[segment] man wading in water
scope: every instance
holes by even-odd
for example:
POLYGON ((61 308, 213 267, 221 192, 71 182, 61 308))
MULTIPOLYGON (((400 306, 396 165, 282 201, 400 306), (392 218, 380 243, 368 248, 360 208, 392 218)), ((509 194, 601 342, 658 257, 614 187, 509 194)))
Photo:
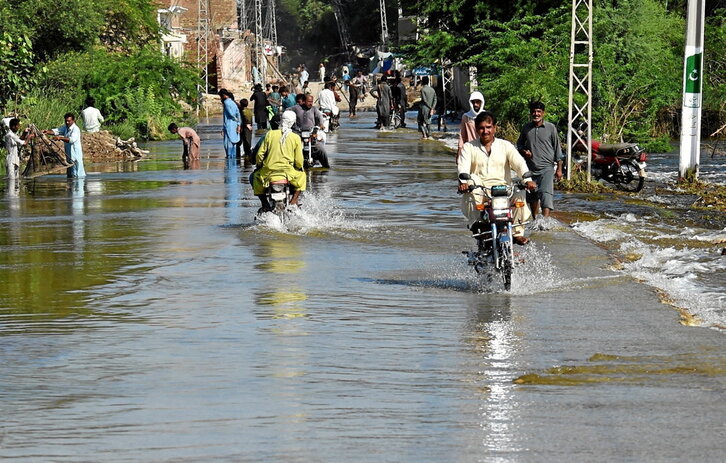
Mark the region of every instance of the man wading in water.
POLYGON ((536 217, 541 202, 543 217, 549 217, 550 211, 554 208, 553 197, 555 177, 558 181, 563 176, 562 167, 564 157, 562 153, 557 130, 554 124, 544 121, 545 107, 542 102, 535 102, 530 105, 531 122, 525 124, 517 142, 517 148, 524 158, 533 175, 533 179, 539 186, 538 190, 527 194, 527 199, 533 215, 536 217))

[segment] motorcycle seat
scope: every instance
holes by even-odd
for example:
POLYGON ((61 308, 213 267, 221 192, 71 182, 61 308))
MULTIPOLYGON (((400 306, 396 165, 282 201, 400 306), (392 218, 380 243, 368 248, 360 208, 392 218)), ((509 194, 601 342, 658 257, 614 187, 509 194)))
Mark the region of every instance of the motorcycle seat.
POLYGON ((289 179, 283 178, 281 179, 279 179, 270 181, 270 184, 285 184, 289 183, 288 180, 289 179))
POLYGON ((598 150, 598 154, 611 157, 619 155, 626 155, 631 154, 637 150, 637 144, 631 143, 626 143, 608 144, 600 143, 598 150))

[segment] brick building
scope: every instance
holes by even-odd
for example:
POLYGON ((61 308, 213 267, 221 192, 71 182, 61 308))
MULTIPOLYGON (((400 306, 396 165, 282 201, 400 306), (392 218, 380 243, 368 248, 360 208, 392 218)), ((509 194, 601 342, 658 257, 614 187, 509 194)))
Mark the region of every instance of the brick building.
MULTIPOLYGON (((234 89, 251 80, 252 58, 254 54, 254 36, 247 31, 242 34, 238 28, 237 0, 208 0, 209 29, 207 67, 209 76, 210 90, 226 87, 234 89)), ((157 0, 159 22, 167 31, 162 38, 162 51, 168 55, 197 64, 199 0, 157 0)))

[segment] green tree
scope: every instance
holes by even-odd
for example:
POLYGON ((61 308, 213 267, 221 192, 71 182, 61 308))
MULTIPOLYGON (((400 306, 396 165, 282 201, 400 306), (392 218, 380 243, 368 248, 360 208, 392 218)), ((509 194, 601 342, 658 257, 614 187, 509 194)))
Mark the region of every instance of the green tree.
POLYGON ((0 108, 3 108, 7 101, 17 98, 30 89, 36 82, 36 77, 34 58, 31 41, 27 35, 15 35, 4 31, 0 37, 0 108))

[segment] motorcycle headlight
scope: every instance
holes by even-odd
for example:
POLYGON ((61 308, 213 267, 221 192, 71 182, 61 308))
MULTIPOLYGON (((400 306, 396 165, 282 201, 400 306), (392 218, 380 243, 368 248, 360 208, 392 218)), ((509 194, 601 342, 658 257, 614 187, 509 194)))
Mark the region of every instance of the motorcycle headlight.
POLYGON ((496 197, 492 198, 492 208, 496 210, 505 209, 509 209, 509 198, 507 197, 496 197))

